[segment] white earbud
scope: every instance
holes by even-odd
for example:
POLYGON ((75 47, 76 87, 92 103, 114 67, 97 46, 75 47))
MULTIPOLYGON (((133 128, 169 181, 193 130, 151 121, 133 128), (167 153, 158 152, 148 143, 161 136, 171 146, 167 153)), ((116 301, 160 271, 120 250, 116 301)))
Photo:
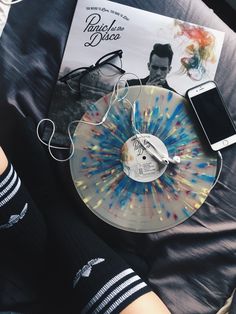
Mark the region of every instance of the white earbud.
POLYGON ((168 157, 168 161, 175 164, 179 164, 181 161, 180 157, 179 156, 175 156, 172 158, 168 157))
POLYGON ((155 159, 159 162, 166 165, 170 163, 177 164, 181 162, 181 160, 179 156, 175 156, 172 158, 168 156, 162 156, 155 148, 155 151, 150 150, 149 148, 145 147, 145 150, 155 159))

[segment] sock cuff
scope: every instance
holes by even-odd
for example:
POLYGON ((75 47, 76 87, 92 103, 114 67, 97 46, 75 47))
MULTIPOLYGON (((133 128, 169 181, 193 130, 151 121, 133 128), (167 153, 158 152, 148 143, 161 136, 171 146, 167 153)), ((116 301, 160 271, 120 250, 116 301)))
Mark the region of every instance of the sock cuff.
POLYGON ((8 166, 0 177, 0 208, 7 204, 16 194, 20 188, 21 186, 21 181, 13 167, 12 164, 8 163, 8 166))
POLYGON ((107 313, 105 314, 114 313, 118 313, 122 311, 125 307, 139 297, 144 294, 151 291, 151 290, 147 285, 131 268, 127 268, 118 273, 113 275, 91 298, 81 311, 81 314, 92 313, 107 313))
POLYGON ((22 193, 22 185, 21 181, 16 172, 12 164, 8 162, 8 165, 4 172, 0 176, 0 230, 7 229, 12 226, 25 216, 28 209, 28 202, 25 201, 24 193, 22 193))

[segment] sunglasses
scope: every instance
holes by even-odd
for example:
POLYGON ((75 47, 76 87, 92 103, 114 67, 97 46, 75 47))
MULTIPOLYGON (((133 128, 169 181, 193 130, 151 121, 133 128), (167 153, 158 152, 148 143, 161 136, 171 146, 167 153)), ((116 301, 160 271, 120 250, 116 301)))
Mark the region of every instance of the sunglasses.
POLYGON ((93 72, 95 76, 96 74, 97 69, 101 74, 108 77, 110 76, 111 77, 117 74, 117 72, 123 75, 126 71, 122 69, 122 56, 123 52, 122 50, 119 50, 108 53, 100 58, 95 64, 87 67, 83 67, 77 68, 71 71, 59 79, 60 82, 64 83, 72 90, 78 93, 79 95, 81 87, 81 86, 88 76, 93 74, 93 72))

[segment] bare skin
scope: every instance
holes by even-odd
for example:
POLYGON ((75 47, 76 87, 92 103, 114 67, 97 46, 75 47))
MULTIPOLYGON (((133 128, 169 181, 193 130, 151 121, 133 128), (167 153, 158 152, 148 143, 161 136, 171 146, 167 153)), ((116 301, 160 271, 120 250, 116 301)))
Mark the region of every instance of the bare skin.
POLYGON ((151 59, 151 61, 152 62, 148 63, 148 68, 150 72, 149 77, 149 79, 146 85, 151 85, 156 86, 164 84, 166 80, 167 74, 170 72, 171 68, 168 57, 160 57, 154 54, 151 59))
POLYGON ((143 295, 127 306, 121 313, 122 314, 147 314, 145 313, 152 314, 171 314, 171 313, 167 308, 165 305, 157 295, 153 292, 150 292, 143 295))
POLYGON ((8 163, 8 161, 6 157, 4 152, 3 151, 1 147, 0 148, 0 175, 2 174, 7 167, 8 163))

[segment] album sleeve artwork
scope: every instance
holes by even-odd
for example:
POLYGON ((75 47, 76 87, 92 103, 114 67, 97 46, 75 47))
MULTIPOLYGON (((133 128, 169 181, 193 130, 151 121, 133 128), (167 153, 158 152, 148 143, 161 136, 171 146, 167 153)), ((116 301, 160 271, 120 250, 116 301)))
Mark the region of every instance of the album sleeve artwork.
MULTIPOLYGON (((224 39, 224 33, 198 25, 189 23, 105 0, 80 0, 77 4, 68 37, 62 61, 59 75, 52 98, 49 114, 49 118, 55 122, 56 132, 51 143, 69 147, 70 141, 68 135, 68 126, 71 122, 70 129, 72 135, 79 119, 83 119, 83 115, 98 100, 105 95, 113 92, 118 86, 141 85, 159 85, 183 95, 190 88, 206 81, 214 79, 224 39), (161 51, 153 53, 154 47, 161 47, 161 51), (170 59, 168 53, 168 48, 172 55, 170 59), (116 51, 122 51, 121 55, 116 51)), ((51 134, 51 127, 47 125, 44 129, 44 139, 47 141, 51 134)), ((98 122, 94 116, 94 122, 98 122)))

